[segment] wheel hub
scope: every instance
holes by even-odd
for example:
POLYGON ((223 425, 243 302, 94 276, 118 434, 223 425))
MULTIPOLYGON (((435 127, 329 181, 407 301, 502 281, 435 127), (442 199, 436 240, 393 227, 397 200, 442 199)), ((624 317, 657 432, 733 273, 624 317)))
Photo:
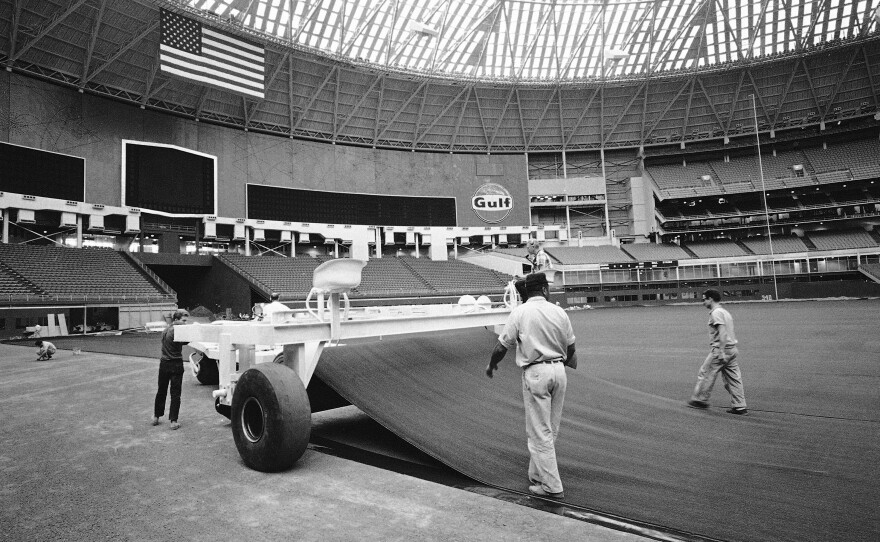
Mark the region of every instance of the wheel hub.
POLYGON ((241 422, 242 433, 249 442, 256 443, 263 437, 265 429, 265 424, 264 411, 259 401, 253 397, 249 397, 244 404, 241 413, 241 422))

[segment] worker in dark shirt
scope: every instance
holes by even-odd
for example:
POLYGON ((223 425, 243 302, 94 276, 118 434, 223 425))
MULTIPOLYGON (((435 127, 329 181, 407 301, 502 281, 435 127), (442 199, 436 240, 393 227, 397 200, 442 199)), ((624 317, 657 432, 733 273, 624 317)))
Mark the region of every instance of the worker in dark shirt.
POLYGON ((167 327, 163 332, 161 340, 161 354, 158 378, 158 389, 155 397, 154 410, 154 415, 152 419, 152 425, 159 425, 159 420, 164 414, 166 394, 170 384, 170 392, 171 396, 169 414, 168 418, 171 423, 171 429, 175 430, 179 428, 178 416, 180 407, 183 376, 184 372, 182 354, 182 343, 174 341, 174 326, 187 324, 189 312, 179 309, 173 313, 172 325, 167 327))

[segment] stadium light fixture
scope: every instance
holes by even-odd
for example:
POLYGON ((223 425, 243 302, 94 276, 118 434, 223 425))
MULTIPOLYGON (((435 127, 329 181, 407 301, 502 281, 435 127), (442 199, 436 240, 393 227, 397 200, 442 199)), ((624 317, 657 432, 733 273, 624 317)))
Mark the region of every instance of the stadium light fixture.
POLYGON ((622 60, 628 57, 629 53, 625 50, 613 48, 605 48, 605 59, 611 61, 617 61, 622 60))

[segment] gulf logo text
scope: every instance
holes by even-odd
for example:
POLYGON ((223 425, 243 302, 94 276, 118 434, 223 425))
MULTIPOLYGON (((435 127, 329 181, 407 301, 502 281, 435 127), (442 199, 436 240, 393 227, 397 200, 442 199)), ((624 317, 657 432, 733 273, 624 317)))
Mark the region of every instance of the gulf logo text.
POLYGON ((472 197, 472 205, 475 210, 488 210, 505 211, 513 208, 513 201, 510 196, 498 195, 481 195, 472 197))

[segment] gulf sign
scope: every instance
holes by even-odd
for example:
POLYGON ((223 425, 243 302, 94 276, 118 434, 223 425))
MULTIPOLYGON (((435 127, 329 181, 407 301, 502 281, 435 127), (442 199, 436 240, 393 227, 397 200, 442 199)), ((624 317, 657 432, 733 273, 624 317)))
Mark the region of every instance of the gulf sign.
POLYGON ((479 187, 475 192, 472 198, 472 207, 477 216, 485 222, 491 224, 498 223, 507 218, 513 208, 513 199, 510 193, 502 186, 495 183, 488 183, 479 187))

